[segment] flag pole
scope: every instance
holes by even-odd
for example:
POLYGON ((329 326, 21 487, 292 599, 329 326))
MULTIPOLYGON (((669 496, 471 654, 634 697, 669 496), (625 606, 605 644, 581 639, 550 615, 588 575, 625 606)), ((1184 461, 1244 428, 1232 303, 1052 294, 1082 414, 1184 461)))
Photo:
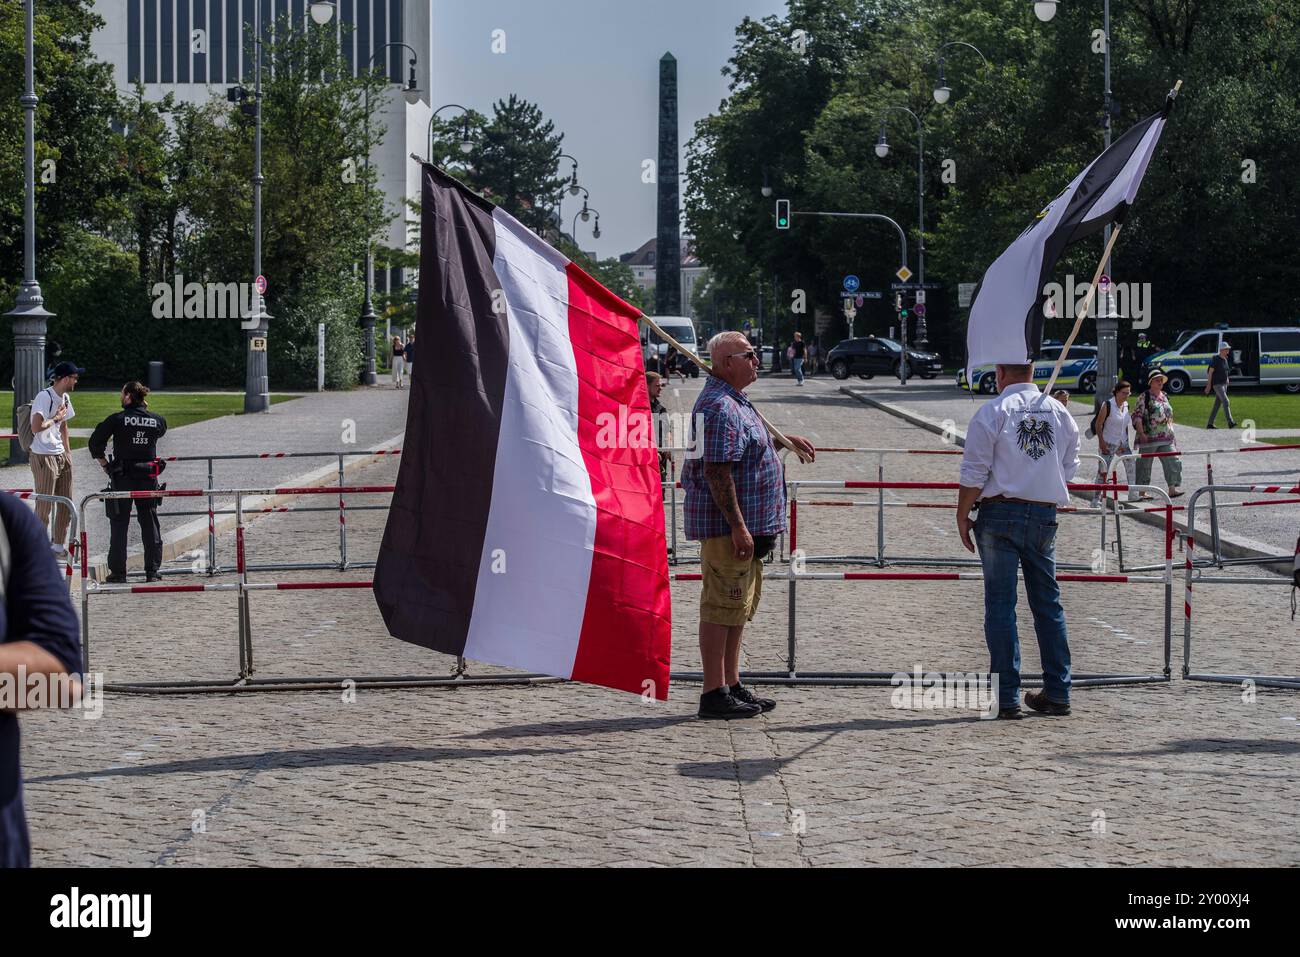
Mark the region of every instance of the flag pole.
MULTIPOLYGON (((675 350, 689 361, 695 364, 706 375, 711 374, 711 368, 664 330, 650 317, 642 313, 640 317, 654 333, 664 340, 675 350)), ((780 445, 795 453, 802 463, 812 461, 799 449, 755 407, 756 412, 776 442, 780 445)))
POLYGON ((1043 390, 1044 395, 1050 393, 1068 353, 1076 338, 1095 298, 1099 280, 1110 258, 1113 247, 1124 225, 1121 221, 1115 228, 1110 237, 1098 266, 1078 317, 1072 330, 1061 351, 1048 382, 1043 390))

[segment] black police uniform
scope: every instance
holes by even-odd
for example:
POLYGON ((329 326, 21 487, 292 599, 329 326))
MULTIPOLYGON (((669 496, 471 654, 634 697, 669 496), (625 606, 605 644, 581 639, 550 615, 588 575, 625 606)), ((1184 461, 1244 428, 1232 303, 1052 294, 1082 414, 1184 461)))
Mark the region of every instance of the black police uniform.
MULTIPOLYGON (((149 491, 158 489, 157 442, 167 431, 165 419, 140 404, 134 404, 108 417, 96 427, 87 445, 94 459, 104 458, 107 442, 113 440, 114 457, 110 464, 111 488, 115 491, 149 491)), ((108 564, 112 575, 123 576, 126 571, 126 542, 132 501, 135 505, 137 520, 142 533, 146 576, 154 577, 162 562, 162 539, 156 513, 159 499, 109 500, 105 507, 110 521, 111 537, 108 564)))

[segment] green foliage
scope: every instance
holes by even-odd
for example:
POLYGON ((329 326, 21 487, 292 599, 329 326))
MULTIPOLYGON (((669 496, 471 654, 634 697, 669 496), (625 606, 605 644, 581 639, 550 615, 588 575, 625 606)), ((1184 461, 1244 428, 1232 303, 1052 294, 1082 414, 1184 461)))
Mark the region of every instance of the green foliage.
MULTIPOLYGON (((891 216, 907 230, 911 268, 917 265, 917 140, 912 119, 886 106, 906 106, 920 117, 925 128, 926 280, 946 283, 953 322, 930 332, 947 356, 961 355, 965 312, 956 309, 956 283, 974 282, 1034 216, 1102 149, 1102 56, 1093 50, 1092 31, 1102 26, 1094 4, 1062 3, 1052 23, 1039 23, 1024 0, 793 0, 785 16, 742 21, 730 65, 731 93, 718 112, 700 121, 688 149, 689 186, 684 202, 697 250, 724 289, 751 290, 760 276, 778 288, 777 324, 807 332, 815 306, 839 314, 837 295, 843 275, 857 272, 866 288, 887 289, 899 257, 897 235, 884 223, 796 217, 789 232, 773 228, 775 198, 790 198, 796 210, 875 212, 891 216), (961 46, 944 51, 950 103, 938 107, 930 94, 938 79, 932 52, 951 39, 974 43, 988 60, 961 46), (796 287, 808 291, 808 314, 791 315, 789 292, 796 287), (883 161, 873 153, 883 114, 891 152, 883 161), (765 170, 774 196, 761 196, 765 170), (807 31, 802 52, 794 31, 807 31)), ((1295 143, 1300 141, 1300 9, 1267 0, 1125 0, 1112 8, 1112 89, 1120 107, 1112 125, 1116 135, 1161 107, 1165 92, 1181 77, 1185 85, 1115 252, 1115 279, 1152 283, 1154 338, 1169 341, 1177 329, 1221 323, 1293 322, 1300 313, 1300 258, 1293 237, 1300 210, 1295 143), (1243 182, 1244 160, 1253 160, 1258 182, 1243 182)), ((1101 252, 1099 240, 1071 246, 1052 278, 1090 279, 1101 252)), ((884 332, 893 313, 870 307, 857 320, 858 330, 884 332)), ((1049 323, 1049 336, 1067 331, 1049 323)))
MULTIPOLYGON (((557 174, 563 134, 554 133, 554 122, 545 119, 536 105, 513 94, 494 104, 492 121, 486 124, 479 114, 471 114, 471 122, 476 129, 473 139, 473 151, 468 155, 467 182, 533 230, 541 232, 549 225, 549 207, 566 180, 557 174)), ((442 155, 449 156, 454 145, 450 141, 459 137, 459 127, 454 119, 434 133, 440 136, 442 155)))

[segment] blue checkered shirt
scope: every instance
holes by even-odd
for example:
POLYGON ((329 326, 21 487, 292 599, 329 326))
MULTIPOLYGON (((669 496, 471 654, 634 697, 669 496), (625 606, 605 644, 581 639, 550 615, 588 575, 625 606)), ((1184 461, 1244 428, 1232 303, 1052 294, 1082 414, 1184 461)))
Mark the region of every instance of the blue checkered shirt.
POLYGON ((685 494, 685 530, 688 538, 694 540, 731 535, 731 528, 715 502, 704 474, 704 463, 729 462, 742 516, 751 535, 770 535, 782 532, 786 529, 786 496, 783 468, 766 428, 754 407, 744 395, 716 376, 710 375, 694 406, 691 424, 693 430, 702 423, 703 435, 695 437, 703 456, 689 455, 681 472, 685 494))

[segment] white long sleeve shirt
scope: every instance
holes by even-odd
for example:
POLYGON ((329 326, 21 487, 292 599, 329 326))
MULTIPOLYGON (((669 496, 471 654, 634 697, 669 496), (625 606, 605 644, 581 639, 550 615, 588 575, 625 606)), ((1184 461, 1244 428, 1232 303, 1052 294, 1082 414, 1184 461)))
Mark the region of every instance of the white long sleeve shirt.
POLYGON ((979 409, 968 426, 960 474, 960 485, 981 488, 981 498, 999 496, 1065 505, 1069 502, 1067 483, 1074 478, 1079 465, 1079 435, 1077 423, 1061 403, 1044 394, 1033 383, 1018 383, 1010 386, 979 409))

